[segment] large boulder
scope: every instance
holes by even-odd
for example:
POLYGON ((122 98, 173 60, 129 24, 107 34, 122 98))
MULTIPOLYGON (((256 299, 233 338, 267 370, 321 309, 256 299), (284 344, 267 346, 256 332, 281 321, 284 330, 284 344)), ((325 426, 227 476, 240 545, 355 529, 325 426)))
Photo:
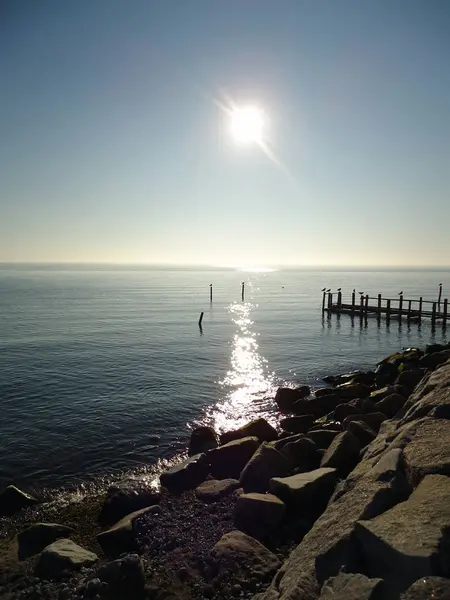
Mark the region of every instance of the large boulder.
POLYGON ((213 450, 209 454, 209 458, 211 466, 211 471, 213 476, 219 479, 230 478, 239 479, 242 471, 245 466, 260 445, 258 438, 253 436, 235 440, 213 450))
POLYGON ((268 490, 269 486, 269 482, 272 477, 289 475, 290 469, 290 464, 287 458, 280 452, 267 443, 263 443, 256 451, 242 471, 240 477, 240 483, 245 492, 264 492, 268 490))
POLYGON ((414 389, 426 374, 426 369, 420 368, 407 370, 402 371, 398 376, 396 380, 396 384, 404 386, 410 391, 414 389))
POLYGON ((335 393, 340 397, 338 398, 349 400, 368 397, 371 393, 372 387, 361 383, 353 383, 353 381, 348 382, 340 385, 335 388, 335 393))
POLYGON ((285 504, 277 497, 271 494, 251 493, 243 494, 237 499, 234 510, 234 520, 236 527, 253 536, 260 537, 270 532, 280 524, 285 512, 285 504))
POLYGON ((441 474, 450 476, 450 421, 437 419, 425 418, 418 426, 415 430, 414 436, 409 444, 405 448, 404 453, 407 471, 411 484, 415 487, 426 475, 433 474, 441 474))
POLYGON ((301 386, 297 388, 280 387, 277 391, 275 397, 275 401, 280 411, 284 412, 288 412, 292 410, 292 407, 295 402, 310 395, 311 391, 309 386, 301 386))
POLYGON ((160 501, 160 487, 153 482, 149 483, 145 481, 134 480, 129 479, 109 487, 106 498, 98 518, 100 525, 104 526, 111 525, 118 522, 122 518, 128 514, 145 507, 156 504, 160 501))
POLYGON ((404 408, 406 412, 402 420, 403 423, 407 423, 429 415, 438 418, 450 418, 450 365, 442 367, 423 378, 405 404, 404 408))
POLYGON ((178 493, 189 489, 193 489, 206 479, 209 473, 209 464, 206 454, 198 454, 187 459, 177 464, 173 467, 160 475, 161 485, 172 492, 178 493))
POLYGON ((281 564, 278 558, 257 540, 240 531, 236 530, 226 534, 216 543, 211 552, 211 556, 213 560, 217 565, 221 572, 228 571, 239 574, 246 579, 253 577, 262 580, 266 580, 272 576, 281 564))
POLYGON ((313 430, 308 433, 307 437, 311 439, 316 445, 319 448, 325 449, 329 447, 332 442, 335 438, 341 431, 337 429, 324 429, 322 430, 313 430))
POLYGON ((140 598, 144 597, 146 580, 143 564, 139 556, 131 554, 105 564, 100 567, 95 571, 94 575, 103 585, 103 592, 102 597, 111 598, 140 598))
POLYGON ((146 516, 156 518, 161 512, 161 506, 155 505, 138 510, 126 516, 113 526, 97 535, 97 540, 105 555, 111 557, 116 557, 123 553, 136 551, 138 549, 137 542, 137 520, 146 516))
POLYGON ((319 467, 321 458, 321 454, 317 446, 312 440, 307 437, 302 437, 286 444, 281 451, 287 458, 291 466, 297 473, 310 471, 319 467))
POLYGON ((439 366, 447 362, 450 358, 450 349, 446 349, 441 351, 430 354, 426 354, 420 359, 419 364, 420 367, 430 370, 435 370, 439 366))
POLYGON ((370 397, 371 400, 375 403, 379 402, 387 396, 393 393, 394 393, 394 386, 392 385, 388 385, 381 388, 379 388, 371 392, 370 397))
POLYGON ((313 415, 305 415, 301 416, 288 417, 280 420, 280 426, 282 430, 288 432, 292 434, 305 433, 311 428, 314 422, 315 418, 313 415))
POLYGON ((196 488, 195 493, 199 499, 207 503, 215 502, 228 495, 240 487, 240 482, 236 479, 225 479, 223 480, 206 480, 196 488))
POLYGON ((275 428, 264 418, 260 418, 254 420, 239 428, 239 429, 227 431, 221 434, 220 439, 221 446, 232 441, 246 437, 253 436, 258 438, 260 442, 267 441, 273 441, 278 438, 278 434, 275 428))
POLYGON ((305 434, 298 434, 290 435, 287 433, 281 435, 279 439, 271 443, 271 445, 275 448, 280 451, 285 446, 289 443, 291 443, 297 441, 297 440, 305 438, 305 434))
POLYGON ((336 421, 341 422, 348 416, 358 414, 360 413, 360 410, 356 407, 350 404, 339 404, 330 415, 330 419, 332 419, 336 421))
POLYGON ((58 579, 69 574, 71 572, 79 570, 83 567, 87 567, 92 565, 99 559, 96 554, 81 547, 69 539, 63 538, 54 542, 45 548, 40 554, 35 567, 35 574, 39 577, 47 579, 58 579))
POLYGON ((429 577, 421 578, 416 581, 401 595, 400 600, 450 600, 450 580, 442 577, 429 577))
POLYGON ((0 516, 11 516, 24 508, 37 504, 38 500, 13 485, 8 485, 0 494, 0 516))
POLYGON ((394 589, 402 591, 409 587, 416 579, 433 575, 450 576, 450 563, 447 558, 450 541, 450 478, 440 475, 427 475, 407 500, 371 520, 358 521, 355 527, 356 538, 359 543, 359 548, 370 575, 381 577, 394 589))
POLYGON ((361 448, 358 440, 350 431, 345 431, 336 436, 330 446, 325 453, 322 459, 320 466, 326 468, 336 468, 341 476, 347 476, 359 461, 360 450, 361 448))
POLYGON ((193 430, 191 434, 188 452, 189 456, 193 456, 199 454, 204 453, 218 446, 218 439, 215 431, 212 427, 202 426, 193 430))
POLYGON ((351 421, 348 425, 347 430, 355 436, 358 440, 361 448, 363 448, 372 442, 376 438, 376 434, 365 422, 361 421, 351 421))
POLYGON ((270 482, 270 491, 284 501, 287 505, 300 507, 306 509, 317 508, 325 505, 332 494, 336 483, 337 475, 336 469, 332 468, 321 468, 313 471, 282 478, 273 478, 270 482))
POLYGON ((383 600, 386 596, 386 591, 384 581, 378 578, 371 579, 359 573, 340 573, 340 574, 326 581, 322 588, 319 600, 383 600))
POLYGON ((344 429, 347 429, 350 422, 355 421, 361 421, 367 424, 373 431, 378 432, 382 423, 388 419, 387 415, 379 412, 363 414, 354 415, 350 415, 344 419, 343 424, 342 423, 344 429))
POLYGON ((60 538, 68 538, 74 530, 70 527, 54 523, 35 523, 30 526, 18 534, 18 557, 21 561, 39 553, 45 548, 60 538))
POLYGON ((310 399, 303 399, 296 402, 292 405, 291 410, 292 413, 298 416, 304 416, 311 415, 316 419, 324 416, 335 409, 335 407, 342 402, 341 398, 336 394, 328 394, 330 395, 325 395, 318 398, 310 399))
POLYGON ((375 412, 379 412, 384 414, 390 418, 394 417, 397 413, 404 405, 406 401, 405 397, 397 393, 393 393, 386 396, 375 404, 375 412))

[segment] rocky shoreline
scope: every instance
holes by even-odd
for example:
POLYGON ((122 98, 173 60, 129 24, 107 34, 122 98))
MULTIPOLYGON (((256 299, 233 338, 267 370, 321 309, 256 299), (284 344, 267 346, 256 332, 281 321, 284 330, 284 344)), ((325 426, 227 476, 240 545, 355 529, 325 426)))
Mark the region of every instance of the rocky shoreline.
POLYGON ((0 492, 0 598, 76 600, 135 598, 150 599, 253 598, 261 600, 372 599, 413 600, 450 598, 450 393, 450 347, 434 344, 423 350, 413 348, 390 355, 369 372, 360 371, 327 378, 326 386, 312 393, 307 386, 278 389, 274 401, 283 415, 277 430, 262 418, 220 436, 206 426, 192 432, 188 458, 160 475, 161 486, 156 487, 131 479, 110 487, 106 495, 91 495, 62 507, 40 502, 12 486, 0 492))

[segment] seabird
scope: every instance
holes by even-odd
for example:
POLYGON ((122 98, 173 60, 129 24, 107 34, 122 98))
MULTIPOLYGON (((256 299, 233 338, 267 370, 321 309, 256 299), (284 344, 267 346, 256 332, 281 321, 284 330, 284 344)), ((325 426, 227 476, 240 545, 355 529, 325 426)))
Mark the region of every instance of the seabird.
POLYGON ((342 288, 340 287, 341 288, 337 288, 337 291, 340 292, 342 288))
POLYGON ((361 295, 362 295, 365 293, 363 292, 357 292, 361 295))
POLYGON ((320 291, 325 292, 326 291, 326 287, 325 287, 320 291))
POLYGON ((398 296, 399 295, 403 295, 403 291, 399 292, 398 296))
POLYGON ((331 288, 330 288, 325 291, 327 292, 331 292, 331 288))

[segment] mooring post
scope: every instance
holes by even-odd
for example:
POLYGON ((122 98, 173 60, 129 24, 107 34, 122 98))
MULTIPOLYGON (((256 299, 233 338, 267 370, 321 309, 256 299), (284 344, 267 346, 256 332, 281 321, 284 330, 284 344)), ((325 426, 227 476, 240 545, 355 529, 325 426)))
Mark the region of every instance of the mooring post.
POLYGON ((448 311, 448 298, 444 299, 443 314, 443 322, 442 324, 444 329, 446 328, 448 311))
POLYGON ((381 312, 381 308, 382 296, 381 294, 378 294, 378 303, 377 305, 379 314, 381 312))
POLYGON ((332 292, 329 292, 328 295, 328 305, 329 311, 331 314, 332 310, 333 296, 332 292))
POLYGON ((202 321, 204 314, 204 312, 201 312, 198 323, 199 327, 202 327, 202 321))
POLYGON ((337 301, 337 305, 339 309, 341 309, 342 303, 342 293, 340 290, 338 293, 337 301))
POLYGON ((411 316, 412 302, 410 299, 408 302, 408 311, 407 318, 408 322, 410 322, 411 316))
POLYGON ((360 300, 360 315, 362 319, 364 307, 364 301, 365 299, 363 295, 361 295, 360 300))
POLYGON ((439 309, 440 311, 440 307, 442 295, 442 283, 439 284, 438 302, 439 309))
POLYGON ((324 290, 323 294, 322 305, 322 313, 326 312, 325 311, 326 292, 324 290))
POLYGON ((423 297, 420 297, 419 302, 419 322, 421 322, 422 317, 423 301, 423 297))
POLYGON ((212 303, 213 296, 212 285, 211 283, 210 285, 210 303, 212 303))
POLYGON ((369 295, 367 294, 365 298, 365 316, 367 319, 368 311, 369 295))
POLYGON ((245 296, 245 282, 242 282, 242 288, 241 292, 242 302, 244 302, 245 296))
POLYGON ((400 321, 401 320, 403 307, 403 295, 400 295, 399 302, 399 313, 398 317, 400 321))
POLYGON ((432 330, 436 329, 435 328, 436 317, 436 313, 437 303, 435 302, 433 302, 432 311, 431 322, 432 326, 432 330))
POLYGON ((355 290, 353 290, 352 295, 352 315, 354 314, 355 310, 355 290))
POLYGON ((387 299, 386 312, 386 318, 389 322, 390 319, 391 309, 391 299, 387 299))

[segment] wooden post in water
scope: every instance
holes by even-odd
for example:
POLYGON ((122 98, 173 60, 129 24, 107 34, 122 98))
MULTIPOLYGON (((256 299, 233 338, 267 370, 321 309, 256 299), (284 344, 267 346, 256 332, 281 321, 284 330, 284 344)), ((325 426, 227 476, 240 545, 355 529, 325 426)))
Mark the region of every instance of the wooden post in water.
POLYGON ((443 329, 445 329, 447 324, 448 306, 448 298, 444 299, 443 316, 443 324, 442 322, 443 329))
POLYGON ((437 303, 435 302, 433 302, 432 311, 431 322, 432 326, 432 330, 436 329, 435 328, 436 316, 436 311, 437 303))
POLYGON ((337 301, 337 305, 339 309, 341 309, 342 303, 342 293, 340 290, 338 293, 337 301))
POLYGON ((387 299, 386 314, 386 318, 388 322, 390 320, 391 310, 391 300, 389 299, 387 299))
POLYGON ((368 312, 368 307, 369 299, 369 295, 367 294, 365 298, 365 317, 367 320, 368 312))
POLYGON ((403 302, 403 295, 400 295, 399 302, 399 311, 398 318, 400 322, 402 316, 403 302))
POLYGON ((204 314, 204 312, 201 312, 199 319, 198 324, 201 329, 202 326, 202 321, 204 314))
POLYGON ((408 303, 408 308, 407 321, 410 322, 411 316, 412 302, 410 299, 408 303))
POLYGON ((324 315, 325 309, 326 293, 326 291, 323 292, 322 307, 322 312, 324 315))
POLYGON ((381 306, 382 298, 381 294, 378 294, 378 302, 377 304, 379 314, 381 311, 381 306))
POLYGON ((440 283, 439 286, 438 301, 438 305, 440 311, 441 300, 442 296, 442 283, 440 283))
POLYGON ((244 302, 245 298, 245 282, 242 282, 242 288, 241 292, 242 302, 244 302))
POLYGON ((333 300, 333 294, 334 293, 330 292, 328 294, 328 304, 329 312, 332 312, 333 300))
POLYGON ((420 297, 419 302, 419 323, 420 323, 422 319, 423 301, 423 297, 420 297))
POLYGON ((210 303, 212 303, 213 293, 212 288, 212 284, 210 284, 210 303))
POLYGON ((361 295, 360 300, 360 316, 362 319, 364 307, 364 297, 365 296, 361 295))
POLYGON ((353 290, 352 295, 352 315, 354 314, 355 310, 355 290, 353 290))

